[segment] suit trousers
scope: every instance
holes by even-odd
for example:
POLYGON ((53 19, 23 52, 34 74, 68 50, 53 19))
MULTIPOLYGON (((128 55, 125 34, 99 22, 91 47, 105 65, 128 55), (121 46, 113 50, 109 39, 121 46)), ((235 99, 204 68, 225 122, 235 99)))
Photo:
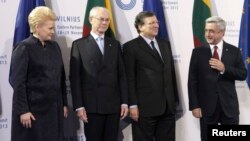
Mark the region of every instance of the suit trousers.
POLYGON ((117 141, 118 137, 119 122, 120 118, 119 114, 87 114, 88 118, 88 123, 84 123, 84 127, 86 139, 86 141, 117 141))
POLYGON ((132 124, 132 129, 133 141, 175 141, 175 115, 166 111, 163 115, 151 117, 140 117, 139 115, 139 119, 138 122, 133 121, 132 124))
POLYGON ((210 116, 205 116, 200 119, 200 123, 201 137, 201 141, 207 141, 208 139, 208 135, 207 126, 210 125, 218 125, 220 123, 222 125, 235 125, 239 124, 239 115, 234 117, 228 117, 224 112, 219 101, 219 98, 218 100, 217 105, 214 113, 210 116))

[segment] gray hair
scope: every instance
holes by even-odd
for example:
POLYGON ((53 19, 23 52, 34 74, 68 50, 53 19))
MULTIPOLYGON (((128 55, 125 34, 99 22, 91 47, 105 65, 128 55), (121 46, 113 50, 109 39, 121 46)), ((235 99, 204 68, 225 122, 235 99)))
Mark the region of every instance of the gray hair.
POLYGON ((206 19, 206 23, 213 23, 217 24, 217 25, 221 31, 225 32, 226 28, 226 23, 221 17, 215 16, 211 16, 213 17, 210 17, 206 19))
POLYGON ((93 17, 97 16, 97 11, 102 10, 106 10, 107 12, 109 11, 105 8, 100 6, 96 6, 92 8, 89 13, 89 17, 93 17))

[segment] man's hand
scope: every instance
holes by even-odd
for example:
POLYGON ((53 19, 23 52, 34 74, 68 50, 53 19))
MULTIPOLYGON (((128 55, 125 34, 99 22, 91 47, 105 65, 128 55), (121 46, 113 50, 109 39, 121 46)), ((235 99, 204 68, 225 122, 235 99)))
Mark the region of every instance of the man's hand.
POLYGON ((23 114, 20 115, 20 121, 22 125, 26 128, 31 128, 32 126, 32 120, 36 120, 32 113, 30 112, 23 114))
POLYGON ((88 122, 87 113, 86 115, 86 110, 85 109, 81 109, 77 111, 77 117, 81 120, 86 123, 88 122))
POLYGON ((128 112, 128 106, 126 105, 122 105, 121 107, 121 111, 120 115, 121 119, 123 119, 127 116, 128 112))
POLYGON ((209 66, 210 64, 211 68, 218 70, 220 72, 224 72, 225 71, 225 67, 223 63, 223 62, 220 61, 220 60, 213 58, 212 57, 209 61, 209 66))
POLYGON ((129 109, 130 115, 130 116, 132 119, 133 120, 137 122, 139 118, 139 111, 138 107, 133 107, 135 108, 131 108, 129 109))
POLYGON ((67 118, 68 116, 68 108, 69 107, 65 106, 63 108, 64 113, 64 117, 67 118))
POLYGON ((197 118, 201 118, 202 117, 202 113, 201 108, 195 108, 197 109, 193 109, 192 112, 193 116, 197 118))

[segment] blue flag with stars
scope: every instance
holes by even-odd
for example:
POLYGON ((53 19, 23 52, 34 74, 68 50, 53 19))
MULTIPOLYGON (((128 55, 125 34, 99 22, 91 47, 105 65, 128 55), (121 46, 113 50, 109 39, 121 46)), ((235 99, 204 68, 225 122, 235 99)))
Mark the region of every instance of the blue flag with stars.
MULTIPOLYGON (((14 37, 13 44, 13 50, 15 46, 18 42, 19 42, 27 38, 30 34, 30 30, 28 22, 28 16, 29 14, 35 7, 40 6, 45 6, 45 4, 44 0, 20 0, 20 1, 17 13, 15 27, 14 37)), ((11 72, 10 70, 9 77, 9 82, 12 86, 13 83, 11 77, 11 72)), ((11 71, 11 68, 10 69, 11 71)))
POLYGON ((29 37, 30 33, 30 29, 28 23, 28 16, 32 9, 33 10, 35 7, 40 6, 44 6, 45 4, 44 0, 20 0, 19 7, 17 13, 15 27, 14 39, 13 44, 14 45, 20 41, 24 40, 25 38, 29 37))
POLYGON ((250 31, 250 26, 249 28, 250 20, 250 0, 245 0, 244 3, 242 16, 241 21, 240 31, 239 42, 239 48, 241 49, 244 62, 248 72, 247 81, 249 88, 250 88, 250 57, 249 59, 250 51, 249 49, 250 45, 250 35, 249 37, 250 31))

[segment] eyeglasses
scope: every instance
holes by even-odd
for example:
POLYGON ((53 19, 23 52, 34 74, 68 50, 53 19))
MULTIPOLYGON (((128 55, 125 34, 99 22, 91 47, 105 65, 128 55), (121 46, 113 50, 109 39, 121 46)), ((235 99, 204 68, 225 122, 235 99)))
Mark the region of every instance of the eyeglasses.
POLYGON ((108 18, 102 18, 92 17, 94 18, 100 21, 101 22, 105 22, 103 21, 107 22, 110 22, 110 19, 108 18))

